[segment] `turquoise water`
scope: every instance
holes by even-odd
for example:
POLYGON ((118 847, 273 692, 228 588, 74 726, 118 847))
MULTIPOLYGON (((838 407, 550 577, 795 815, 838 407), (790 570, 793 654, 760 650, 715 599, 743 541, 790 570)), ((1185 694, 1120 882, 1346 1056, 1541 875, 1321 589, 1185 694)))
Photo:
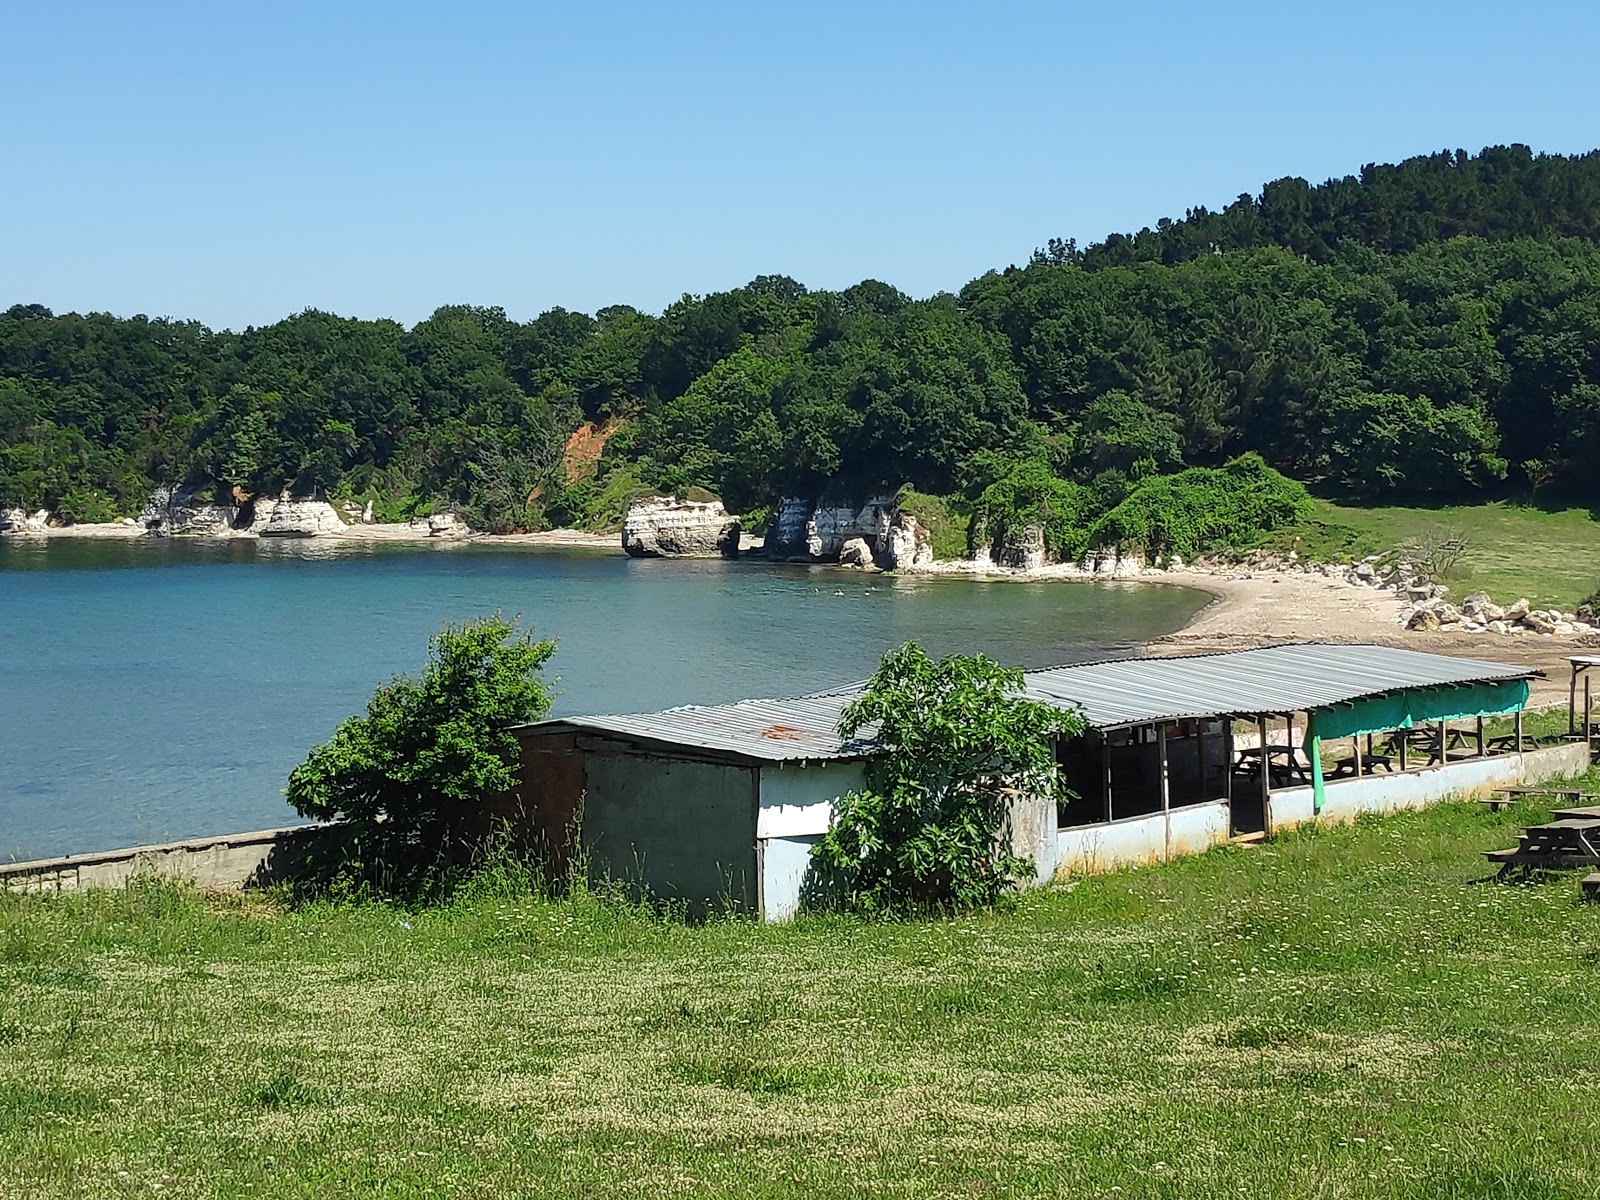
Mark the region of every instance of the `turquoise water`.
POLYGON ((938 652, 981 651, 1005 662, 1041 666, 1126 652, 1134 643, 1177 629, 1207 600, 1201 592, 1164 586, 1047 584, 871 577, 835 569, 714 560, 633 561, 617 553, 466 546, 331 546, 315 542, 0 541, 0 861, 294 823, 280 792, 290 769, 393 672, 420 668, 428 636, 443 623, 502 609, 560 641, 551 669, 559 678, 558 713, 647 710, 678 704, 797 694, 863 679, 887 648, 911 638, 938 652))

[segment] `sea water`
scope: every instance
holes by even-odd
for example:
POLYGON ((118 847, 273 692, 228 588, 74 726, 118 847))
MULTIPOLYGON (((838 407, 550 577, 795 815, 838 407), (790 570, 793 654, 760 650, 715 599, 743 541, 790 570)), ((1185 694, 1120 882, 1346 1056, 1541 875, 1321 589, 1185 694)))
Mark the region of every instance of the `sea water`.
POLYGON ((551 666, 557 715, 648 710, 681 704, 793 695, 863 680, 887 649, 913 638, 935 653, 980 652, 1012 665, 1043 666, 1127 654, 1138 643, 1181 627, 1208 599, 1192 589, 1133 583, 1070 584, 870 575, 831 568, 719 560, 631 560, 615 552, 455 544, 446 546, 254 541, 0 539, 0 861, 291 824, 298 820, 281 795, 289 771, 346 716, 359 712, 376 684, 424 665, 428 636, 445 623, 500 611, 559 641, 551 666))

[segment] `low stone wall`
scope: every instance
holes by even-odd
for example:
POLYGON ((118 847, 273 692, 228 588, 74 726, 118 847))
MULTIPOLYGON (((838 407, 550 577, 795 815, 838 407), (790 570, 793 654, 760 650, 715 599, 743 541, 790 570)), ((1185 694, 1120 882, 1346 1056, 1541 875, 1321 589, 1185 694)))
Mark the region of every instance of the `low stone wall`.
POLYGON ((0 864, 0 890, 38 892, 123 887, 133 876, 160 876, 182 879, 211 890, 232 890, 274 882, 282 877, 289 848, 313 834, 320 826, 311 825, 241 833, 13 863, 0 864))

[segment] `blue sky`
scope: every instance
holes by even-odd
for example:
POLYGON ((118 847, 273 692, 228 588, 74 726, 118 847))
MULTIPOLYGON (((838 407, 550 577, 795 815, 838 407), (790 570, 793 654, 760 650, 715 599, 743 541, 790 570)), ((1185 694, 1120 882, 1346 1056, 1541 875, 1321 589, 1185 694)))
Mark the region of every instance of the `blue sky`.
POLYGON ((816 288, 879 278, 919 296, 957 287, 987 269, 1021 261, 1052 235, 1092 241, 1202 203, 1215 208, 1281 174, 1320 180, 1420 152, 1516 141, 1564 154, 1600 147, 1600 74, 1592 65, 1600 8, 1591 4, 1039 4, 363 4, 25 4, 0 6, 6 136, 0 140, 0 302, 185 317, 242 329, 309 307, 414 322, 442 303, 498 304, 520 320, 558 304, 587 311, 616 302, 656 311, 680 295, 736 287, 759 273, 786 273, 816 288))

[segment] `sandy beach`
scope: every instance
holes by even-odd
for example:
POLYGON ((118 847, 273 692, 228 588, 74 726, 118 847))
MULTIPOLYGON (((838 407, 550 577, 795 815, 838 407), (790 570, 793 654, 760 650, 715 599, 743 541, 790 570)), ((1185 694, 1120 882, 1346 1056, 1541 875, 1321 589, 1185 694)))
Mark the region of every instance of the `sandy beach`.
POLYGON ((1190 570, 1144 574, 1140 578, 1194 587, 1211 593, 1217 598, 1180 631, 1145 644, 1144 652, 1155 655, 1207 653, 1290 642, 1361 642, 1533 667, 1546 673, 1533 683, 1532 707, 1565 706, 1568 699, 1569 655, 1600 652, 1595 638, 1529 634, 1510 635, 1405 631, 1396 621, 1405 604, 1390 591, 1349 585, 1343 579, 1296 571, 1269 571, 1231 576, 1190 570))

